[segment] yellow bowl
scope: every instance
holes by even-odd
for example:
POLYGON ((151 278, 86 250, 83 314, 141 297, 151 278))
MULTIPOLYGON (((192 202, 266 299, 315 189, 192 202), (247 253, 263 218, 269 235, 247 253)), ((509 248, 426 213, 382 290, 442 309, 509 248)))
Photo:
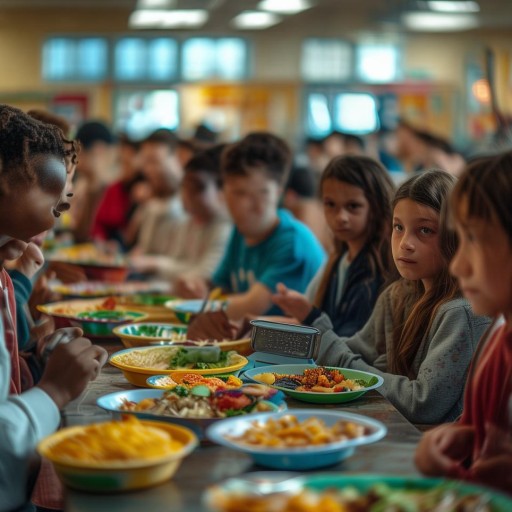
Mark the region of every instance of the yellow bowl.
POLYGON ((122 362, 122 356, 132 351, 164 350, 172 349, 173 345, 170 346, 156 347, 151 346, 145 347, 130 348, 116 352, 110 356, 109 363, 122 371, 126 379, 131 383, 140 387, 149 387, 146 381, 150 376, 157 375, 169 375, 178 370, 187 370, 188 373, 194 373, 202 375, 213 375, 234 373, 240 370, 248 364, 248 359, 241 355, 237 355, 237 362, 230 366, 217 368, 203 369, 197 369, 177 368, 165 370, 160 368, 140 367, 126 364, 122 362))
POLYGON ((75 426, 60 430, 42 440, 38 446, 38 450, 41 455, 51 461, 59 477, 65 486, 86 491, 105 493, 127 491, 154 486, 169 480, 177 470, 182 460, 194 450, 198 443, 197 437, 190 429, 173 424, 147 420, 139 420, 144 425, 160 429, 167 432, 183 446, 180 450, 155 459, 148 460, 140 459, 129 461, 92 462, 63 460, 51 452, 51 446, 69 436, 75 435, 84 430, 87 426, 75 426))

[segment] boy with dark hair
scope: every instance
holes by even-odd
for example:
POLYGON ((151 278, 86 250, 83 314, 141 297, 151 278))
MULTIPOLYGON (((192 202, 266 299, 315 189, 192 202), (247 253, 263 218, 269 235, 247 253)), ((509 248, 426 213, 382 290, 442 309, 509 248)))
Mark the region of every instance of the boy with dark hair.
POLYGON ((222 258, 232 225, 226 213, 221 189, 222 185, 220 166, 221 155, 224 145, 219 145, 198 153, 187 163, 181 188, 181 198, 188 217, 178 224, 173 234, 169 253, 158 255, 144 255, 132 258, 131 264, 141 272, 154 272, 173 281, 179 278, 196 276, 209 280, 222 258))
MULTIPOLYGON (((286 211, 278 208, 281 196, 289 171, 291 156, 289 148, 283 140, 269 133, 258 132, 250 134, 240 141, 227 148, 223 155, 222 170, 226 203, 235 225, 225 255, 212 280, 214 285, 222 288, 230 296, 226 312, 229 319, 238 321, 248 315, 279 314, 280 310, 272 304, 272 297, 277 283, 284 282, 302 291, 323 262, 325 254, 321 246, 311 231, 286 211)), ((198 296, 205 296, 207 288, 206 283, 199 284, 188 287, 198 296)))

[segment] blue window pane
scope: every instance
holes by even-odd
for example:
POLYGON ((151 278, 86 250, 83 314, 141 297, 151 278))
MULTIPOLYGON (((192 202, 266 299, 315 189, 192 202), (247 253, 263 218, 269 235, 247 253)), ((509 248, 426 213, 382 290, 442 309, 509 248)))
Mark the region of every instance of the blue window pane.
POLYGON ((240 79, 245 77, 246 73, 247 51, 245 41, 238 38, 224 38, 217 41, 217 76, 224 79, 240 79))
POLYGON ((122 80, 140 80, 145 78, 146 72, 146 40, 141 38, 125 38, 118 41, 115 48, 115 61, 114 65, 116 78, 122 80))
POLYGON ((74 50, 75 42, 73 39, 59 38, 54 38, 45 42, 43 48, 43 77, 48 80, 61 80, 73 77, 75 66, 74 50))
POLYGON ((319 93, 312 93, 308 96, 307 111, 308 133, 313 136, 318 137, 324 137, 332 131, 332 122, 328 102, 326 95, 319 93))
POLYGON ((154 80, 168 80, 173 78, 176 76, 177 66, 177 44, 175 40, 164 38, 157 38, 149 41, 148 46, 148 78, 154 80))
POLYGON ((77 41, 77 47, 76 66, 79 77, 90 80, 104 79, 107 75, 108 57, 108 50, 106 40, 99 38, 88 38, 77 41))
POLYGON ((216 64, 216 44, 215 40, 204 38, 190 38, 183 44, 182 73, 185 80, 196 80, 208 78, 215 76, 216 64))

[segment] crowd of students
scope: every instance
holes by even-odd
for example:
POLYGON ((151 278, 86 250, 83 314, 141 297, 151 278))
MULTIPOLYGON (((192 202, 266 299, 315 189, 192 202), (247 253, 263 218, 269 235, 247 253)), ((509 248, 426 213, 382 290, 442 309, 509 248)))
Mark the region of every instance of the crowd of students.
MULTIPOLYGON (((136 271, 172 281, 175 291, 185 297, 205 297, 213 287, 221 287, 229 297, 226 310, 199 314, 191 323, 188 335, 199 338, 236 338, 247 329, 247 320, 267 314, 277 320, 316 326, 323 333, 317 363, 371 371, 384 377, 381 393, 412 423, 440 425, 427 431, 417 448, 416 465, 426 474, 468 479, 512 492, 512 222, 508 201, 512 194, 512 152, 472 160, 458 179, 441 169, 421 169, 395 189, 388 170, 373 158, 356 153, 335 156, 327 162, 318 181, 319 199, 332 240, 329 253, 312 231, 283 207, 282 199, 293 157, 286 142, 274 134, 258 132, 226 145, 197 148, 180 142, 172 132, 160 129, 138 144, 123 140, 122 171, 118 181, 106 185, 113 137, 103 124, 87 125, 76 133, 82 147, 77 159, 77 144, 50 118, 34 116, 0 104, 0 285, 0 510, 21 510, 32 501, 48 508, 59 507, 33 497, 48 495, 44 491, 31 495, 39 469, 34 455, 36 442, 59 427, 59 409, 80 394, 106 361, 106 352, 82 336, 81 330, 52 331, 40 339, 21 322, 30 294, 41 297, 33 280, 43 266, 44 256, 33 238, 50 229, 71 206, 76 240, 107 240, 126 252, 136 271)), ((65 278, 76 279, 61 268, 52 269, 65 278)))

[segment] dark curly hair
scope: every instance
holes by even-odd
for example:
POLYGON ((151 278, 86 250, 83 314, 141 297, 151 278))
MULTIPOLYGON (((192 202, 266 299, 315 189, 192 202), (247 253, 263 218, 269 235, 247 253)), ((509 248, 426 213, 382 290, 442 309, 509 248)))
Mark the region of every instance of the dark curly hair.
POLYGON ((76 148, 73 142, 66 139, 61 129, 54 125, 38 121, 21 110, 8 105, 0 104, 0 196, 6 194, 14 183, 30 185, 38 182, 38 177, 35 172, 35 167, 30 163, 33 157, 40 154, 55 156, 63 161, 72 153, 72 160, 76 158, 76 148), (71 150, 67 145, 71 144, 71 150))
POLYGON ((224 178, 235 175, 242 176, 247 176, 252 170, 261 170, 265 171, 268 177, 282 186, 286 183, 290 169, 291 163, 291 152, 289 147, 284 140, 270 133, 264 132, 255 132, 249 134, 240 141, 228 147, 224 152, 222 158, 222 172, 224 178))

